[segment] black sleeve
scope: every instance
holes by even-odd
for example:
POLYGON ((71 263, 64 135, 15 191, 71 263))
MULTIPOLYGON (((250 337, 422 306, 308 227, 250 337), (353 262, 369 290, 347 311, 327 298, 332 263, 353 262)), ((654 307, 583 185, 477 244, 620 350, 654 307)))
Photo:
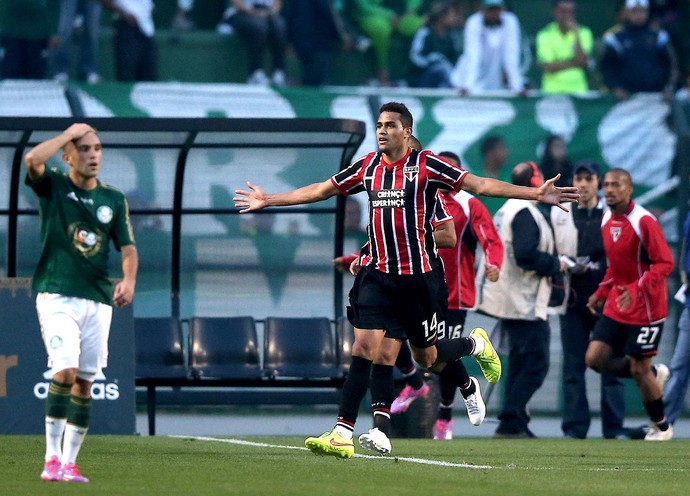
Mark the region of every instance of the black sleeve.
POLYGON ((546 252, 539 251, 538 248, 540 236, 538 225, 527 208, 525 208, 516 214, 511 225, 513 232, 513 249, 517 265, 524 270, 533 270, 542 276, 551 276, 560 272, 560 263, 557 257, 553 254, 546 252))

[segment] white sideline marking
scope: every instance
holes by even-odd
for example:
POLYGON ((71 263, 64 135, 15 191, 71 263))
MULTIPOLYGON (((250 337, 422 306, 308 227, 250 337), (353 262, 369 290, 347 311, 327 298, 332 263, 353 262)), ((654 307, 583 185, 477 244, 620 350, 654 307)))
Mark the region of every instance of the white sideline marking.
MULTIPOLYGON (((420 464, 448 467, 476 469, 492 469, 496 467, 486 465, 476 465, 459 463, 455 463, 411 457, 401 457, 374 455, 367 455, 355 454, 354 456, 358 458, 374 459, 379 460, 394 460, 420 464)), ((170 437, 184 439, 192 439, 202 441, 218 442, 238 445, 258 447, 263 447, 279 449, 291 449, 307 451, 305 447, 282 445, 276 445, 229 438, 221 438, 198 436, 171 435, 170 437)))

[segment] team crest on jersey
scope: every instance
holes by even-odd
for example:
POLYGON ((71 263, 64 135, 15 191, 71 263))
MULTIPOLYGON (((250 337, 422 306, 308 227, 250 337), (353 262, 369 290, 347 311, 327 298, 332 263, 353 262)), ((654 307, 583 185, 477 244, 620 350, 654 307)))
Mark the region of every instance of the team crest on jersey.
POLYGON ((53 349, 57 349, 61 347, 63 343, 63 341, 61 337, 56 335, 57 336, 53 336, 50 340, 50 347, 53 349))
POLYGON ((614 242, 617 242, 620 237, 622 230, 620 227, 612 227, 610 230, 611 235, 614 242))
POLYGON ((70 226, 69 235, 76 250, 88 258, 99 252, 102 244, 102 234, 93 231, 89 226, 79 223, 75 223, 70 226))
POLYGON ((113 217, 113 210, 108 206, 103 205, 103 206, 98 207, 96 214, 99 221, 104 224, 109 224, 113 217))
POLYGON ((413 181, 415 179, 419 172, 419 166, 417 165, 412 165, 410 166, 405 166, 403 169, 403 173, 406 178, 409 182, 413 181))

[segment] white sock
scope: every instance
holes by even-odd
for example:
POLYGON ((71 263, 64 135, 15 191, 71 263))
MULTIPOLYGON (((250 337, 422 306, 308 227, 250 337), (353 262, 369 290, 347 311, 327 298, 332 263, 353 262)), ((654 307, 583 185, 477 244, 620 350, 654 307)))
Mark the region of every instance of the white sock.
POLYGON ((64 456, 62 461, 63 465, 75 463, 80 449, 86 435, 88 429, 71 424, 67 424, 64 435, 64 456))
POLYGON ((483 339, 479 339, 472 337, 474 338, 472 338, 475 344, 474 349, 472 353, 472 356, 476 356, 483 352, 485 347, 485 344, 483 339))
POLYGON ((334 427, 335 432, 340 435, 343 439, 347 440, 351 440, 353 437, 353 431, 350 430, 342 426, 338 426, 340 425, 334 427))
POLYGON ((64 430, 65 432, 66 418, 61 418, 45 417, 45 425, 46 447, 45 462, 55 456, 62 460, 62 451, 61 446, 64 430))

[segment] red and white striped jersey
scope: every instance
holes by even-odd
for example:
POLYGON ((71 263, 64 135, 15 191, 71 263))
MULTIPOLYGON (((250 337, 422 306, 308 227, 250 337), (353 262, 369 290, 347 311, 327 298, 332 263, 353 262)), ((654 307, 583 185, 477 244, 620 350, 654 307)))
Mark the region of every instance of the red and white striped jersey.
POLYGON ((438 190, 459 190, 467 172, 427 150, 420 152, 408 148, 408 153, 400 160, 392 164, 387 164, 380 153, 372 152, 357 160, 347 168, 331 177, 331 181, 341 194, 348 195, 366 191, 369 197, 368 252, 362 258, 362 266, 372 266, 383 273, 412 274, 428 272, 433 269, 431 262, 436 253, 432 224, 438 190))
POLYGON ((448 305, 448 310, 473 309, 476 301, 475 270, 477 243, 481 246, 484 252, 485 264, 501 268, 503 260, 504 248, 490 214, 486 207, 481 201, 468 193, 462 191, 453 196, 447 192, 443 194, 446 200, 446 206, 452 216, 457 236, 457 243, 455 247, 439 249, 439 254, 443 260, 445 271, 445 279, 449 290, 448 305))
POLYGON ((595 294, 600 298, 606 300, 603 312, 606 316, 618 322, 635 325, 647 325, 657 323, 665 319, 667 315, 667 279, 674 266, 673 257, 664 237, 661 227, 654 216, 647 210, 631 201, 629 208, 624 215, 614 216, 609 209, 602 218, 602 233, 608 266, 605 276, 595 294), (632 297, 632 305, 623 311, 617 307, 616 300, 620 293, 619 286, 625 286, 632 297))

